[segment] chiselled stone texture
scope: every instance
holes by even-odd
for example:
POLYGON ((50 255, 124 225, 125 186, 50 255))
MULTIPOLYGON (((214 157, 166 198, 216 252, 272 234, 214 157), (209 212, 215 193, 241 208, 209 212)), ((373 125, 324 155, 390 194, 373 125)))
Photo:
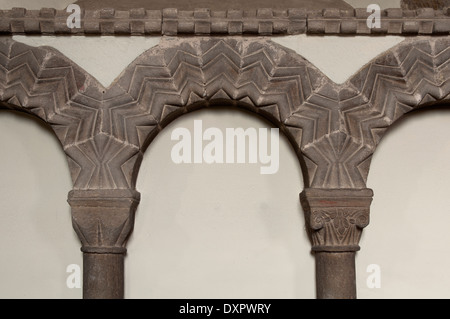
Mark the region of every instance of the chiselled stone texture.
POLYGON ((116 253, 121 254, 126 251, 125 245, 134 225, 134 215, 140 199, 140 195, 138 192, 129 190, 97 190, 79 191, 70 191, 68 201, 71 207, 73 226, 82 244, 82 251, 86 253, 107 253, 112 254, 116 253))
POLYGON ((361 187, 366 180, 371 156, 365 158, 365 154, 372 154, 388 127, 405 114, 415 109, 434 104, 439 101, 449 101, 450 95, 450 39, 444 38, 437 40, 423 39, 403 42, 378 58, 362 69, 348 82, 348 91, 345 91, 345 96, 341 101, 341 113, 347 133, 352 138, 352 142, 363 146, 351 158, 361 174, 362 179, 360 184, 354 185, 361 187))
POLYGON ((319 136, 330 133, 334 129, 338 129, 338 103, 322 106, 319 101, 324 98, 320 90, 323 86, 331 87, 332 83, 328 80, 314 67, 297 55, 267 40, 254 41, 230 38, 225 40, 221 39, 169 40, 137 59, 125 72, 122 77, 111 89, 116 95, 107 102, 110 112, 107 113, 109 126, 104 126, 104 131, 143 150, 156 133, 174 118, 194 109, 219 104, 230 103, 247 108, 267 118, 289 133, 296 148, 312 142, 319 136))
POLYGON ((404 114, 417 108, 449 100, 450 88, 450 39, 446 37, 413 38, 405 41, 369 63, 343 85, 336 85, 312 65, 294 52, 263 38, 168 38, 136 59, 109 88, 105 89, 93 78, 57 51, 50 48, 33 48, 6 38, 0 40, 0 98, 2 107, 14 108, 35 114, 51 125, 59 138, 68 157, 75 190, 104 189, 134 189, 136 178, 143 153, 156 134, 171 121, 184 113, 203 107, 226 104, 246 108, 270 120, 287 135, 303 162, 305 186, 315 188, 365 188, 371 156, 387 128, 404 114))
POLYGON ((105 167, 110 160, 104 156, 116 155, 126 147, 120 142, 116 142, 113 137, 107 136, 100 131, 102 91, 95 80, 88 74, 56 50, 49 48, 35 48, 4 38, 0 43, 0 98, 4 106, 11 107, 34 114, 50 124, 61 142, 68 157, 69 165, 75 188, 103 188, 99 185, 108 185, 110 171, 105 167), (76 187, 84 182, 84 187, 76 187))
POLYGON ((302 8, 278 9, 257 8, 249 10, 227 10, 221 11, 205 8, 190 10, 180 10, 176 8, 167 8, 160 10, 148 10, 144 8, 135 8, 127 10, 118 10, 111 8, 107 8, 92 10, 82 8, 80 19, 81 23, 80 28, 70 28, 66 25, 71 12, 46 8, 39 10, 27 10, 23 8, 14 8, 10 10, 0 10, 0 34, 72 34, 133 35, 184 35, 188 34, 203 35, 236 35, 243 34, 266 35, 323 34, 340 34, 369 35, 373 34, 398 35, 404 34, 439 35, 450 35, 450 12, 449 7, 436 9, 422 8, 415 10, 405 10, 397 8, 381 10, 381 28, 369 28, 366 21, 372 12, 367 12, 367 8, 347 9, 331 8, 319 10, 313 10, 302 8))
POLYGON ((305 212, 305 216, 308 232, 313 245, 312 250, 317 251, 339 252, 346 251, 355 251, 359 250, 358 244, 362 233, 362 229, 369 224, 369 210, 373 194, 372 190, 368 189, 338 189, 330 190, 309 188, 304 190, 300 195, 300 199, 305 212))
POLYGON ((324 108, 315 105, 320 102, 321 94, 314 92, 326 83, 332 85, 317 69, 292 52, 288 51, 269 41, 252 41, 239 39, 217 40, 190 39, 181 41, 173 39, 167 41, 145 53, 132 64, 115 84, 104 91, 91 76, 82 73, 76 65, 50 49, 34 48, 9 40, 2 41, 2 69, 0 87, 0 98, 11 106, 34 113, 53 126, 68 156, 75 189, 133 189, 137 170, 149 137, 154 136, 166 122, 196 107, 209 105, 215 101, 234 101, 254 110, 279 123, 285 122, 286 130, 292 131, 298 145, 310 143, 318 136, 329 133, 337 119, 337 103, 324 108), (302 134, 302 124, 310 128, 306 134, 302 134))

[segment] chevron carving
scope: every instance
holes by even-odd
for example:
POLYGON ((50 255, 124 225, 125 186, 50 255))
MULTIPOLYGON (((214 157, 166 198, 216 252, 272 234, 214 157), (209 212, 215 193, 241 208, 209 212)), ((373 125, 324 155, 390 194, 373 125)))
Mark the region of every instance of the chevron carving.
POLYGON ((244 107, 270 120, 285 132, 305 163, 305 187, 320 188, 365 188, 371 157, 387 128, 404 114, 417 108, 448 101, 450 97, 450 39, 446 37, 410 38, 369 63, 345 84, 337 85, 324 76, 319 70, 294 52, 263 38, 195 38, 166 39, 137 58, 109 88, 105 89, 90 75, 56 50, 46 47, 35 48, 4 38, 0 39, 0 107, 17 109, 36 115, 51 125, 67 154, 75 190, 102 189, 134 189, 136 178, 143 153, 156 134, 175 118, 197 108, 222 104, 244 107))

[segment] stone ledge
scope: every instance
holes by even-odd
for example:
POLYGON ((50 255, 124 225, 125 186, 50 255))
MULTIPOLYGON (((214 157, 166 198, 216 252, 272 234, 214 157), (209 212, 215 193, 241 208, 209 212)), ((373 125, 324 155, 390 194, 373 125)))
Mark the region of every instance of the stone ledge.
POLYGON ((169 8, 161 10, 131 9, 127 11, 122 11, 109 8, 98 10, 81 10, 81 27, 72 29, 67 26, 67 20, 70 14, 64 10, 57 10, 49 8, 44 8, 40 10, 27 10, 23 8, 14 8, 10 10, 0 10, 0 34, 39 34, 68 35, 72 34, 121 35, 236 35, 244 34, 261 35, 331 34, 362 35, 450 35, 450 7, 439 10, 428 8, 414 10, 396 9, 387 9, 381 11, 381 28, 368 28, 366 21, 370 14, 365 8, 349 10, 331 9, 316 10, 296 9, 276 10, 264 8, 252 10, 237 10, 217 11, 203 8, 190 11, 185 11, 174 8, 169 8))

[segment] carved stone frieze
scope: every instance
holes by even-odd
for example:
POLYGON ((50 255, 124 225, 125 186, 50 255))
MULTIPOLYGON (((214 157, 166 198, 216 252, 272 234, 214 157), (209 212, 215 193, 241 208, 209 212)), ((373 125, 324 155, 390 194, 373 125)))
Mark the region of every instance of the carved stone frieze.
POLYGON ((420 7, 416 10, 410 10, 397 8, 385 9, 380 12, 381 24, 379 28, 369 28, 366 22, 372 13, 365 8, 354 9, 349 6, 332 6, 325 9, 315 6, 311 9, 299 6, 287 6, 282 9, 260 7, 256 6, 249 9, 234 9, 220 10, 213 8, 205 8, 182 10, 176 7, 160 9, 147 9, 143 7, 126 9, 117 9, 106 7, 93 9, 89 5, 86 9, 80 2, 80 27, 69 28, 67 21, 73 12, 46 8, 39 10, 27 10, 23 8, 14 8, 10 10, 0 10, 0 34, 49 34, 62 35, 66 34, 139 35, 219 35, 223 36, 247 34, 260 35, 328 34, 357 35, 448 35, 450 31, 450 12, 448 7, 439 6, 435 8, 420 7))

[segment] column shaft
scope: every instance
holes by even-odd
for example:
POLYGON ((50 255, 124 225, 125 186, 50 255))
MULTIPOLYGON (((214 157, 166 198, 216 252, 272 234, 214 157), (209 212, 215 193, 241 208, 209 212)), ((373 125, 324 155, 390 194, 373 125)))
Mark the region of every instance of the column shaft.
POLYGON ((355 254, 360 249, 358 244, 363 228, 369 224, 369 210, 373 194, 372 190, 368 189, 313 189, 309 188, 300 194, 300 199, 304 210, 307 229, 311 241, 316 263, 316 285, 317 299, 356 299, 356 287, 355 254))
POLYGON ((81 241, 83 254, 83 299, 115 299, 124 298, 124 258, 126 251, 126 242, 133 228, 135 211, 140 199, 140 194, 134 190, 77 190, 69 192, 69 200, 72 210, 72 218, 73 226, 81 241))
POLYGON ((107 254, 87 253, 83 253, 83 299, 120 299, 124 298, 124 254, 107 254))
POLYGON ((318 299, 356 299, 356 283, 355 260, 355 252, 315 252, 316 272, 316 291, 318 299))

